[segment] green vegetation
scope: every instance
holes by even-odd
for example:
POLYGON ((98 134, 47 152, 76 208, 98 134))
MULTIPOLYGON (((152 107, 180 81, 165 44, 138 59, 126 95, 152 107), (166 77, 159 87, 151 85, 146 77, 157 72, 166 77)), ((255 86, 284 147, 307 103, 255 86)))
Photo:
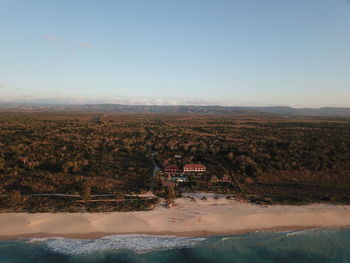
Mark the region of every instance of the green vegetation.
MULTIPOLYGON (((82 113, 18 113, 2 112, 0 118, 0 211, 120 211, 150 209, 156 201, 145 198, 123 198, 135 194, 142 193, 151 188, 153 167, 150 153, 157 152, 157 161, 160 165, 175 164, 181 166, 186 163, 201 163, 207 166, 207 172, 200 176, 191 175, 189 183, 180 183, 175 188, 176 193, 187 190, 201 190, 221 192, 262 203, 271 203, 296 204, 316 202, 350 203, 350 119, 298 117, 294 118, 228 115, 211 115, 113 114, 105 115, 82 113), (48 196, 57 193, 68 196, 48 196), (220 181, 225 176, 230 180, 220 181), (174 155, 182 155, 176 159, 174 155), (39 196, 35 194, 47 194, 39 196)), ((159 188, 163 187, 161 181, 158 177, 155 185, 159 188)))
POLYGON ((176 197, 176 194, 174 189, 174 185, 172 185, 174 184, 170 185, 166 188, 166 192, 165 199, 167 205, 170 206, 171 206, 174 201, 176 197))
POLYGON ((241 196, 255 202, 266 203, 275 203, 296 204, 316 202, 350 203, 350 119, 308 118, 255 117, 219 116, 178 116, 165 120, 163 125, 154 129, 154 146, 158 154, 158 159, 164 164, 174 164, 181 166, 186 163, 201 163, 207 166, 208 171, 200 176, 190 176, 190 183, 182 186, 194 190, 209 190, 241 196), (232 183, 210 182, 214 174, 220 180, 225 176, 231 178, 232 183), (173 158, 178 154, 183 155, 182 159, 173 158))
MULTIPOLYGON (((69 114, 63 115, 54 113, 46 114, 29 113, 25 114, 13 113, 0 113, 0 210, 7 211, 13 209, 17 211, 32 211, 31 205, 36 202, 44 208, 40 210, 57 211, 65 211, 64 206, 69 211, 89 210, 89 204, 77 202, 79 198, 88 201, 95 201, 93 195, 112 194, 114 199, 117 192, 119 196, 142 193, 150 187, 153 165, 150 159, 145 157, 146 149, 145 142, 148 132, 137 124, 141 121, 140 117, 120 116, 115 116, 115 119, 104 121, 102 115, 69 114), (58 193, 79 196, 65 198, 50 196, 33 197, 32 194, 55 194, 58 193), (13 197, 12 191, 18 192, 23 198, 23 202, 15 202, 18 198, 13 197)), ((126 205, 132 211, 144 206, 145 200, 139 199, 140 205, 135 203, 126 205)), ((100 205, 102 212, 110 209, 102 208, 106 203, 105 199, 95 203, 96 211, 100 205)), ((119 205, 114 209, 122 211, 124 206, 119 205)), ((107 200, 112 199, 106 195, 107 200)), ((130 202, 124 199, 124 203, 130 202)))

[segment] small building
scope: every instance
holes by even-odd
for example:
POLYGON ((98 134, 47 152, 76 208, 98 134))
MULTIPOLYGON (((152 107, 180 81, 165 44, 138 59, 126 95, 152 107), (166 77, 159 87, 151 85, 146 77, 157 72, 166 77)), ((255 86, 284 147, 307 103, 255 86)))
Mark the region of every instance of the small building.
POLYGON ((217 183, 221 182, 226 183, 231 183, 232 181, 231 177, 229 175, 225 175, 220 179, 215 175, 214 175, 210 178, 210 182, 213 183, 217 183))
POLYGON ((221 182, 231 183, 232 182, 232 178, 228 175, 224 175, 221 179, 221 182))
POLYGON ((175 157, 173 158, 181 159, 183 157, 181 155, 177 154, 173 156, 175 157))
POLYGON ((176 173, 180 171, 178 170, 180 170, 178 166, 174 165, 169 165, 165 167, 164 170, 165 173, 176 173))
POLYGON ((204 172, 206 171, 206 167, 204 165, 200 164, 186 164, 183 169, 183 170, 185 173, 188 172, 204 172))

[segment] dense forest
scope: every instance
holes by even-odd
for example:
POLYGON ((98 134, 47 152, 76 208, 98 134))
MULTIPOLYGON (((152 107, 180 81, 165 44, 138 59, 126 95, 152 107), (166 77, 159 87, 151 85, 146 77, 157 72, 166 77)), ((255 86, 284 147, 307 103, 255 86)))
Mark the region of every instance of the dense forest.
MULTIPOLYGON (((153 170, 152 153, 157 153, 157 163, 161 166, 169 164, 201 163, 207 167, 207 172, 199 178, 191 177, 188 183, 177 185, 175 190, 179 196, 181 191, 200 190, 223 192, 230 196, 236 196, 260 203, 292 203, 297 204, 315 202, 350 203, 350 119, 346 118, 261 116, 172 114, 114 114, 45 112, 29 113, 1 112, 0 120, 0 211, 119 211, 151 209, 156 202, 157 198, 146 198, 136 195, 148 191, 153 183, 152 174, 153 170), (219 179, 225 176, 230 178, 230 182, 213 183, 209 180, 214 175, 219 179), (181 154, 181 160, 173 158, 181 154)), ((159 189, 164 188, 158 181, 159 189)))

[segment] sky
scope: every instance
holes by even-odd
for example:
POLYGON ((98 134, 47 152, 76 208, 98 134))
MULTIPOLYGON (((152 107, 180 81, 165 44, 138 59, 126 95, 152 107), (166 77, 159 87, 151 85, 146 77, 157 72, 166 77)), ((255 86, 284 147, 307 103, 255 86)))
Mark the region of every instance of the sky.
POLYGON ((0 0, 0 102, 25 101, 56 103, 108 103, 177 105, 181 104, 204 105, 268 106, 281 105, 300 107, 318 107, 327 106, 350 107, 350 0, 58 0, 0 0))

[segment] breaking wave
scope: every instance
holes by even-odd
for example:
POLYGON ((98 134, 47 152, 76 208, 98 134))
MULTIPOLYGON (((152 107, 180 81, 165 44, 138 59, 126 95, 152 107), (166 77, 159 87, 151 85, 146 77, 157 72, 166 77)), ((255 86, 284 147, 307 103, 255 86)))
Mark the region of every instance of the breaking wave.
POLYGON ((33 243, 39 243, 46 247, 50 250, 59 253, 74 255, 92 253, 98 252, 115 251, 128 250, 137 253, 144 253, 156 250, 178 249, 185 248, 190 248, 207 239, 205 238, 182 237, 170 236, 142 235, 132 234, 127 235, 114 235, 108 236, 98 239, 78 239, 56 238, 33 238, 27 241, 33 243))

